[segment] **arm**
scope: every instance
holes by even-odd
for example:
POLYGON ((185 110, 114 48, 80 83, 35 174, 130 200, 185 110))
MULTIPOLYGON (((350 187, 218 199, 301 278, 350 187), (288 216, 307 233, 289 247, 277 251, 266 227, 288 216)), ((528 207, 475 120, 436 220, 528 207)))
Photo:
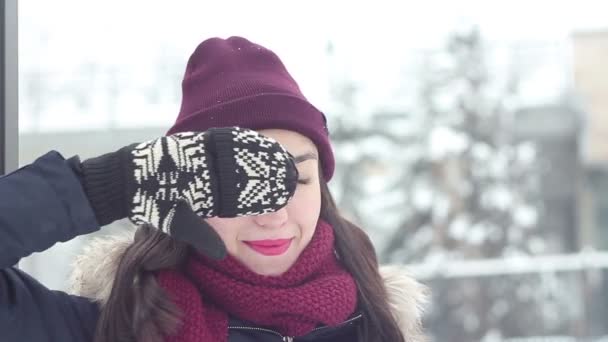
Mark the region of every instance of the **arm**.
POLYGON ((99 226, 78 178, 67 161, 58 152, 49 152, 31 164, 0 178, 0 271, 0 341, 91 341, 98 312, 97 305, 84 298, 73 296, 57 291, 51 291, 30 276, 12 266, 22 258, 34 252, 42 251, 61 241, 66 241, 76 236, 99 230, 99 226))
POLYGON ((100 226, 125 217, 137 224, 148 223, 177 239, 184 240, 200 250, 220 259, 225 253, 225 246, 213 230, 200 217, 250 215, 273 211, 285 206, 296 189, 297 171, 292 158, 279 144, 252 131, 238 129, 222 128, 199 133, 182 133, 127 147, 105 155, 80 162, 77 157, 67 161, 56 152, 50 152, 34 162, 0 179, 0 305, 0 341, 91 341, 99 308, 88 299, 49 290, 28 275, 11 266, 29 254, 47 249, 56 243, 98 230, 100 226), (266 195, 250 197, 251 185, 261 183, 268 188, 255 190, 266 195))
POLYGON ((0 178, 0 254, 0 270, 9 267, 17 263, 20 259, 33 253, 42 251, 47 249, 56 243, 69 240, 77 236, 93 232, 100 228, 96 218, 78 178, 66 160, 58 152, 50 152, 30 164, 0 178))

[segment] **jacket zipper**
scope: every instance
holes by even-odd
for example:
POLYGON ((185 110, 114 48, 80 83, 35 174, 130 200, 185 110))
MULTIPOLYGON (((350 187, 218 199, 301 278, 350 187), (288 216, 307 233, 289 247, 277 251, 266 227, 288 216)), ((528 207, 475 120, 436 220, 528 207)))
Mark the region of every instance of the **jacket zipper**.
POLYGON ((293 342, 294 337, 289 336, 285 336, 276 331, 268 329, 260 328, 256 327, 238 326, 229 326, 228 329, 246 330, 261 331, 271 333, 280 337, 283 342, 293 342))
MULTIPOLYGON (((248 330, 261 331, 271 333, 278 336, 282 339, 282 342, 293 342, 294 338, 294 337, 289 336, 285 336, 276 331, 268 329, 255 327, 239 326, 229 326, 228 329, 248 330)), ((351 322, 362 317, 362 314, 360 314, 347 320, 341 323, 340 325, 343 325, 351 322)), ((319 330, 328 328, 326 327, 319 327, 314 329, 310 331, 313 332, 319 330)))
MULTIPOLYGON (((338 326, 341 326, 351 322, 358 319, 362 317, 362 314, 360 314, 347 320, 339 324, 338 326)), ((315 331, 325 329, 329 327, 325 326, 322 326, 324 327, 320 327, 312 329, 310 332, 314 332, 315 331)))

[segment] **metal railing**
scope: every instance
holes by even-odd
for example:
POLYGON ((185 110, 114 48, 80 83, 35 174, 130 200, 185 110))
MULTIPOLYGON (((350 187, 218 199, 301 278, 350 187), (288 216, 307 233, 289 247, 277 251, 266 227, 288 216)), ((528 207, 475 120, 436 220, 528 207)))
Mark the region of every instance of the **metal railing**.
POLYGON ((548 273, 579 271, 594 269, 608 269, 608 252, 584 251, 579 253, 571 254, 542 255, 538 256, 525 256, 494 259, 468 260, 445 260, 416 264, 410 264, 406 267, 416 278, 421 280, 443 278, 472 278, 519 274, 548 273))

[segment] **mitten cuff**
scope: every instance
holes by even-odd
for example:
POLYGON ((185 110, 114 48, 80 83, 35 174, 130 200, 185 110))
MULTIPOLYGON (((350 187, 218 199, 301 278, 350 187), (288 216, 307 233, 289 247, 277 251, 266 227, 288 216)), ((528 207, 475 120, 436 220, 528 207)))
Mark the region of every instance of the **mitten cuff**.
POLYGON ((125 172, 127 160, 124 156, 131 147, 125 147, 123 149, 97 157, 82 161, 83 183, 84 187, 100 225, 105 225, 128 216, 126 201, 126 192, 125 172))
POLYGON ((246 184, 246 182, 238 181, 239 178, 244 178, 245 176, 238 173, 239 168, 236 163, 235 155, 236 151, 234 151, 235 146, 233 130, 225 128, 216 128, 210 130, 209 143, 206 144, 208 155, 213 156, 213 161, 218 191, 214 195, 217 204, 216 214, 220 217, 234 217, 239 214, 237 206, 239 193, 244 189, 239 189, 234 186, 237 184, 246 184))

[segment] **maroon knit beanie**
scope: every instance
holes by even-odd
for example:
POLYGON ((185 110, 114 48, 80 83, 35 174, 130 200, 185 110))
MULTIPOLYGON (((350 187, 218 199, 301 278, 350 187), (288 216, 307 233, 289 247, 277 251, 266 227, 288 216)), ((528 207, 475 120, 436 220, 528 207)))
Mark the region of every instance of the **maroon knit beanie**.
POLYGON ((176 121, 166 134, 187 131, 203 131, 213 127, 238 126, 255 130, 276 128, 294 131, 304 135, 314 142, 320 154, 324 177, 328 181, 332 177, 335 164, 324 114, 309 103, 277 55, 268 49, 240 37, 231 37, 227 39, 214 38, 203 41, 189 58, 182 84, 183 97, 180 111, 176 121))

